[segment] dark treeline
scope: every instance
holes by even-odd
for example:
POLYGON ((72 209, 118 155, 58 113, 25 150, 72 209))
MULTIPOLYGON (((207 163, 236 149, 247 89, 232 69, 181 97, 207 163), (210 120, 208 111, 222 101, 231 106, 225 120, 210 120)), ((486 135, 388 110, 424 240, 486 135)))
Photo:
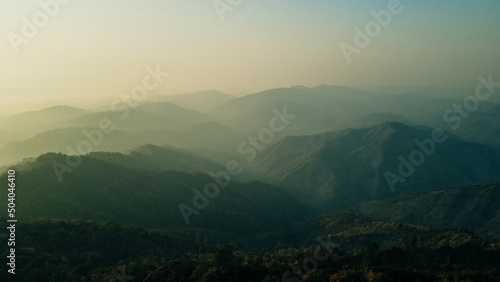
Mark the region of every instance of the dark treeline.
MULTIPOLYGON (((16 277, 20 281, 224 281, 292 281, 360 281, 457 281, 500 281, 500 241, 480 239, 467 232, 445 229, 428 238, 420 234, 402 238, 400 246, 384 247, 371 241, 369 230, 362 226, 357 227, 356 233, 363 235, 356 240, 358 244, 348 243, 353 240, 347 232, 339 233, 328 239, 340 243, 328 246, 314 245, 281 248, 278 242, 272 247, 254 249, 249 241, 242 242, 215 232, 199 229, 167 230, 155 230, 138 227, 123 227, 111 222, 97 223, 89 221, 73 220, 69 221, 44 219, 20 224, 17 250, 16 277), (322 248, 320 260, 317 253, 322 248)), ((11 278, 2 264, 0 280, 7 281, 11 278)), ((3 251, 1 255, 5 257, 8 251, 3 251)))

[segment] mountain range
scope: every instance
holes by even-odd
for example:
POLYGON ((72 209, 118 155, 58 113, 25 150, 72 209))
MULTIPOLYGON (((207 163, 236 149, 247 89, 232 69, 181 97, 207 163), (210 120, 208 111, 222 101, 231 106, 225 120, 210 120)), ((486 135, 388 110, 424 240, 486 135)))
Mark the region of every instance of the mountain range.
POLYGON ((350 209, 361 201, 383 199, 404 193, 412 193, 467 185, 483 182, 491 182, 500 179, 500 151, 488 146, 455 139, 452 134, 441 144, 426 145, 432 140, 433 131, 428 128, 415 128, 400 123, 390 122, 363 129, 350 129, 308 136, 292 136, 285 138, 263 151, 251 165, 253 170, 269 182, 280 186, 298 197, 305 203, 318 206, 325 210, 350 209), (418 165, 412 165, 412 152, 421 152, 422 160, 418 165), (392 186, 393 178, 389 175, 402 178, 392 186), (398 176, 401 169, 405 173, 404 177, 398 176))
POLYGON ((443 119, 443 114, 455 104, 463 102, 463 92, 429 95, 437 89, 409 89, 422 92, 389 93, 376 88, 366 90, 330 85, 322 85, 311 88, 300 86, 273 89, 238 97, 213 90, 184 94, 162 96, 160 90, 155 91, 150 100, 132 107, 114 109, 103 107, 85 109, 68 106, 56 106, 0 118, 0 163, 3 172, 12 167, 19 167, 30 194, 20 200, 26 207, 26 216, 36 218, 38 214, 48 218, 107 220, 158 228, 179 228, 185 223, 178 208, 179 203, 192 201, 194 186, 202 186, 211 179, 208 173, 224 171, 228 162, 235 160, 241 165, 242 173, 233 177, 235 187, 230 187, 213 201, 220 204, 209 205, 202 216, 193 216, 193 226, 208 228, 212 225, 225 232, 248 232, 248 228, 235 221, 234 214, 240 214, 257 229, 268 230, 294 222, 294 216, 302 219, 329 212, 344 211, 366 215, 377 219, 439 227, 450 225, 468 228, 484 236, 498 236, 498 203, 487 201, 495 195, 500 179, 499 106, 495 100, 485 101, 457 129, 443 119), (277 111, 293 114, 295 118, 288 123, 267 142, 264 137, 277 111), (83 155, 81 164, 64 175, 60 183, 53 167, 54 161, 65 165, 68 158, 76 158, 75 154, 83 155), (134 196, 138 201, 135 211, 144 208, 144 220, 122 207, 130 205, 134 196), (255 158, 249 158, 239 149, 244 143, 255 148, 255 158), (96 133, 103 120, 111 121, 112 132, 96 133), (473 215, 444 216, 456 212, 455 206, 461 206, 473 215), (434 222, 415 215, 434 212, 437 218, 434 222), (224 219, 242 229, 230 230, 224 219), (491 206, 490 210, 476 212, 480 206, 491 206), (250 140, 261 143, 261 147, 249 144, 250 140), (487 185, 482 188, 467 188, 478 184, 487 185), (277 218, 263 220, 266 214, 277 218), (103 140, 94 142, 100 133, 103 140), (288 215, 280 210, 295 211, 288 215), (435 210, 428 210, 432 206, 440 207, 435 210), (168 205, 168 212, 160 209, 168 205))

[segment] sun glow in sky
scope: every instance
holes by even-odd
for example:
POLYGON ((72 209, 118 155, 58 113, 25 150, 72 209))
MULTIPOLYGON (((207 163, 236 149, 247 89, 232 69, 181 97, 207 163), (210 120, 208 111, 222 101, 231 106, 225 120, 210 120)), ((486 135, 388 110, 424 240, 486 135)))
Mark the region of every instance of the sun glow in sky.
POLYGON ((402 1, 403 12, 392 16, 391 20, 361 53, 352 55, 352 62, 348 64, 339 46, 343 42, 354 44, 355 27, 364 28, 373 18, 370 12, 386 9, 389 1, 329 1, 323 0, 301 1, 294 0, 258 1, 245 0, 231 11, 225 13, 222 22, 211 1, 154 0, 147 1, 131 0, 112 1, 92 0, 71 0, 26 44, 20 45, 18 55, 14 51, 8 35, 12 33, 21 35, 24 17, 29 19, 41 9, 37 1, 2 0, 0 4, 0 33, 4 39, 0 43, 0 88, 63 88, 122 89, 138 84, 144 75, 146 66, 158 64, 171 75, 162 88, 190 91, 209 89, 232 91, 251 91, 296 85, 314 86, 320 84, 359 85, 430 85, 454 87, 468 87, 474 84, 478 75, 486 73, 500 74, 500 16, 500 1, 491 0, 479 1, 402 1))

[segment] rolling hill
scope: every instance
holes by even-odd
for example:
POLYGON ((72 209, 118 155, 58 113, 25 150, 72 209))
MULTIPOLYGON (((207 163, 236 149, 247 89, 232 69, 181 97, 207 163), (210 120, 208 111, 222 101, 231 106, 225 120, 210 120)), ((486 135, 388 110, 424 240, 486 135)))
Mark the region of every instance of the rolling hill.
POLYGON ((362 129, 349 129, 341 131, 309 136, 299 136, 287 137, 260 153, 257 158, 251 165, 254 171, 272 183, 285 188, 304 202, 321 207, 325 210, 354 207, 352 205, 360 201, 388 198, 401 193, 408 193, 468 185, 480 182, 490 182, 500 180, 500 152, 488 146, 452 139, 451 135, 444 143, 435 145, 435 149, 427 156, 421 153, 424 158, 414 170, 402 164, 404 158, 408 163, 409 156, 415 151, 422 152, 421 145, 417 145, 416 141, 421 143, 432 136, 431 129, 424 130, 411 127, 398 123, 391 122, 362 129), (399 175, 400 166, 405 177, 391 186, 386 179, 388 172, 399 175))
POLYGON ((87 155, 91 158, 101 160, 121 166, 133 169, 152 170, 161 171, 172 170, 189 173, 207 173, 211 171, 217 171, 226 169, 212 161, 175 147, 167 146, 161 147, 150 144, 146 144, 135 148, 128 154, 105 152, 94 152, 87 155))
POLYGON ((170 95, 154 96, 150 99, 156 102, 169 102, 176 105, 180 106, 184 108, 194 110, 200 112, 206 112, 211 109, 217 106, 236 98, 237 97, 214 90, 207 90, 205 91, 201 91, 181 94, 175 95, 170 95))
POLYGON ((487 237, 495 237, 500 238, 500 184, 496 183, 470 186, 452 189, 434 191, 421 193, 401 195, 393 199, 382 201, 370 201, 361 204, 359 210, 362 214, 385 221, 402 222, 432 227, 459 226, 466 228, 473 231, 477 234, 487 237))
POLYGON ((48 152, 62 152, 68 154, 78 154, 79 150, 84 154, 89 153, 88 148, 93 149, 90 151, 104 151, 121 152, 148 143, 152 143, 148 139, 136 134, 119 131, 114 131, 107 134, 103 134, 102 142, 96 146, 93 145, 83 131, 91 132, 95 128, 66 128, 62 129, 56 129, 37 134, 30 138, 24 140, 11 142, 0 149, 0 154, 2 157, 0 164, 8 164, 20 161, 25 158, 36 157, 48 152), (83 143, 92 145, 90 147, 86 146, 78 146, 83 143), (72 149, 69 152, 68 148, 72 149))
MULTIPOLYGON (((17 186, 26 188, 17 190, 16 205, 23 208, 16 213, 19 217, 25 219, 48 218, 93 220, 101 222, 111 220, 121 224, 142 226, 152 228, 187 228, 185 220, 179 209, 181 203, 199 209, 197 213, 191 214, 189 227, 217 230, 235 234, 258 233, 282 228, 311 215, 311 211, 307 209, 292 196, 277 187, 259 182, 240 183, 235 181, 230 181, 228 186, 220 188, 217 196, 211 199, 207 195, 208 204, 195 195, 194 188, 204 192, 205 185, 215 181, 210 176, 203 174, 192 174, 170 171, 161 172, 152 170, 132 169, 89 157, 84 155, 79 166, 64 174, 64 181, 60 182, 55 173, 53 165, 57 162, 62 165, 66 164, 66 155, 50 153, 41 156, 34 162, 17 168, 17 186)), ((6 204, 7 197, 2 197, 0 204, 6 204)))
MULTIPOLYGON (((96 146, 91 146, 92 152, 100 151, 117 152, 123 152, 148 143, 159 146, 168 145, 181 148, 189 149, 222 151, 227 153, 234 154, 239 143, 243 140, 243 136, 215 122, 209 122, 191 126, 184 130, 148 129, 150 130, 125 131, 115 130, 109 133, 103 134, 102 142, 96 146)), ((71 128, 55 129, 40 133, 30 138, 11 142, 6 144, 0 151, 1 158, 0 165, 10 164, 21 160, 25 158, 35 157, 48 152, 62 152, 68 154, 79 154, 78 147, 81 142, 89 142, 89 137, 82 132, 94 132, 96 128, 71 128), (72 149, 75 153, 68 151, 68 145, 72 149)), ((84 154, 88 152, 87 146, 81 146, 82 150, 84 154)), ((99 117, 95 117, 96 126, 99 126, 99 117)))
POLYGON ((32 135, 46 130, 48 124, 52 124, 74 118, 83 115, 92 113, 90 111, 68 106, 53 106, 41 110, 25 112, 11 116, 3 117, 0 121, 0 130, 24 133, 24 135, 32 135))
POLYGON ((111 119, 117 130, 127 131, 161 129, 183 129, 198 123, 210 121, 210 117, 195 111, 186 109, 170 103, 157 103, 147 102, 139 105, 135 108, 129 108, 122 106, 115 111, 105 111, 84 115, 69 119, 50 125, 50 128, 85 127, 97 127, 102 119, 111 119))
MULTIPOLYGON (((392 121, 431 127, 440 127, 451 131, 456 122, 445 121, 443 117, 447 111, 464 102, 463 91, 456 95, 429 95, 425 90, 423 94, 418 93, 406 92, 398 94, 388 94, 346 87, 329 85, 320 85, 312 88, 297 86, 289 88, 283 88, 273 89, 249 95, 231 100, 212 109, 208 113, 221 123, 235 130, 239 130, 245 133, 255 132, 266 126, 274 108, 281 109, 288 106, 289 111, 298 117, 287 129, 286 135, 307 135, 352 128, 368 127, 383 122, 392 121)), ((481 102, 477 110, 467 114, 467 118, 463 118, 460 128, 453 132, 462 139, 500 148, 499 114, 498 105, 489 100, 481 102)))

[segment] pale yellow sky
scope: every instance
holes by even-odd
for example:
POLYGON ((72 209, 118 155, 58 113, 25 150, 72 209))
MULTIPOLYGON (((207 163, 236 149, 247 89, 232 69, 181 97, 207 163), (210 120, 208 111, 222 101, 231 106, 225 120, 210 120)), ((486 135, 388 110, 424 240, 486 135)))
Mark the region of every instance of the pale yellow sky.
MULTIPOLYGON (((496 30, 500 22, 500 5, 498 1, 454 1, 452 6, 434 1, 401 1, 403 11, 392 19, 360 54, 354 54, 352 63, 348 64, 339 46, 343 41, 352 45, 356 26, 363 26, 374 18, 369 12, 386 9, 388 1, 272 1, 246 1, 225 14, 222 22, 210 1, 175 1, 153 0, 149 1, 127 0, 120 1, 74 0, 65 5, 25 44, 19 45, 19 54, 15 53, 7 35, 13 33, 22 35, 23 17, 32 19, 33 15, 42 10, 37 1, 2 0, 0 4, 0 34, 4 34, 4 40, 0 41, 0 88, 65 88, 110 89, 97 94, 108 93, 112 96, 138 84, 145 74, 145 67, 159 65, 171 75, 161 87, 189 91, 213 89, 245 92, 296 85, 314 86, 320 84, 359 85, 406 85, 471 86, 478 75, 485 73, 500 73, 500 35, 496 30)), ((4 96, 2 100, 5 104, 9 98, 4 96)))

